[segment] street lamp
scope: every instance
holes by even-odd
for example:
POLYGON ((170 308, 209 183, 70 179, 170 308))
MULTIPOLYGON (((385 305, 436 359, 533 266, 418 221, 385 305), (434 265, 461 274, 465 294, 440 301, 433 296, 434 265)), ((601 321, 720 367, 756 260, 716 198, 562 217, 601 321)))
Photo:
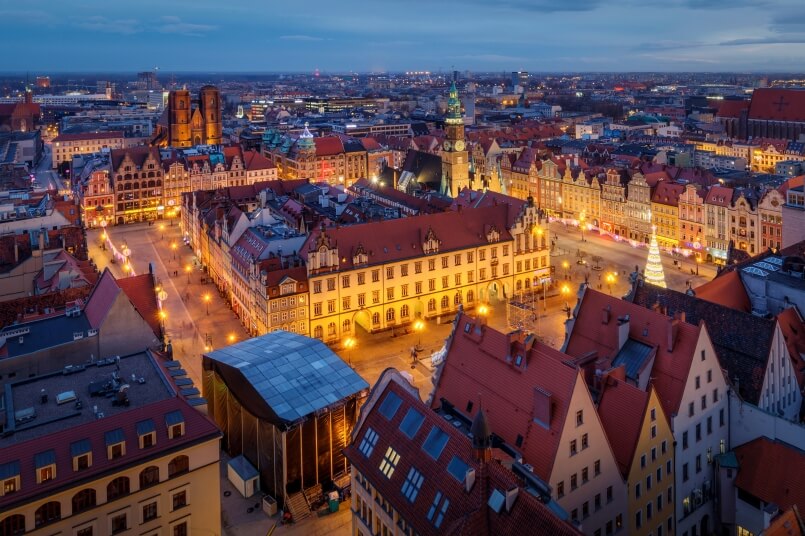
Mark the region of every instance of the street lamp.
POLYGON ((565 270, 566 279, 568 279, 569 262, 566 260, 565 259, 562 263, 562 266, 565 270))
MULTIPOLYGON (((542 237, 543 237, 544 231, 541 227, 535 227, 534 231, 534 235, 541 241, 542 237)), ((537 244, 537 249, 541 248, 540 247, 539 241, 537 244)))
POLYGON ((570 317, 570 310, 568 302, 568 297, 570 293, 570 288, 568 284, 563 284, 560 290, 561 294, 565 297, 564 309, 567 315, 568 320, 570 317))
POLYGON ((190 282, 190 274, 192 270, 191 266, 190 265, 186 265, 185 267, 185 271, 187 275, 187 283, 189 286, 190 282))
POLYGON ((164 224, 160 224, 159 227, 159 228, 161 235, 161 239, 164 239, 164 231, 165 227, 164 224))
POLYGON ((206 305, 206 313, 208 317, 209 315, 209 304, 211 300, 211 297, 209 293, 205 293, 207 294, 204 294, 203 298, 206 305))
POLYGON ((176 260, 176 251, 178 247, 178 246, 175 241, 171 244, 171 248, 173 252, 173 260, 176 260))
POLYGON ((478 314, 482 316, 486 316, 489 312, 489 309, 487 305, 483 304, 481 304, 478 309, 478 314))
POLYGON ((612 286, 615 282, 616 276, 614 272, 611 272, 606 275, 606 281, 608 285, 610 296, 612 293, 612 286))
POLYGON ((583 210, 580 215, 580 223, 581 237, 581 241, 584 242, 584 236, 583 231, 584 233, 585 219, 585 213, 583 210))
POLYGON ((346 351, 349 365, 352 369, 351 356, 351 350, 356 346, 357 342, 355 338, 349 337, 344 340, 344 347, 346 351))
POLYGON ((417 351, 421 351, 421 333, 425 327, 425 322, 420 319, 416 319, 413 326, 414 331, 418 333, 419 337, 418 338, 418 342, 416 347, 417 351))
POLYGON ((236 337, 234 334, 230 334, 228 337, 228 342, 231 344, 235 342, 236 341, 236 337))

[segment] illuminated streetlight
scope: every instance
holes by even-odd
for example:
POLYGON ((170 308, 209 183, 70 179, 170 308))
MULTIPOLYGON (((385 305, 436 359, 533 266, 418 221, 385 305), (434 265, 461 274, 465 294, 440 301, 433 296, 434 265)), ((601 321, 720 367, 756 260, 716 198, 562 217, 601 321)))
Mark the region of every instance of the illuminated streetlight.
POLYGON ((176 251, 178 247, 178 246, 175 241, 171 244, 171 248, 173 252, 173 260, 176 260, 176 251))
POLYGON ((609 293, 612 294, 612 286, 614 283, 616 279, 616 274, 613 272, 611 272, 606 275, 606 281, 608 285, 609 289, 609 293))
POLYGON ((584 236, 583 231, 584 233, 585 219, 585 213, 583 210, 580 215, 580 223, 581 237, 581 241, 584 242, 584 236))
POLYGON ((207 294, 204 294, 203 299, 206 304, 206 313, 208 317, 209 315, 209 304, 211 300, 211 297, 209 293, 205 293, 207 294))
POLYGON ((566 280, 568 277, 569 263, 566 259, 562 262, 562 266, 565 270, 566 280))
POLYGON ((356 338, 349 337, 344 340, 344 347, 346 351, 348 359, 349 366, 352 367, 351 358, 351 351, 357 344, 356 338))
POLYGON ((235 342, 236 341, 236 337, 234 334, 230 334, 228 337, 228 342, 231 344, 235 342))
POLYGON ((421 333, 424 329, 425 327, 425 323, 420 319, 418 319, 414 322, 413 327, 414 331, 418 333, 419 334, 417 346, 418 351, 421 347, 421 333))
POLYGON ((484 304, 483 304, 479 306, 478 310, 478 314, 482 316, 486 316, 489 312, 489 308, 484 304))
POLYGON ((190 274, 192 270, 191 266, 190 265, 186 265, 185 267, 185 271, 187 275, 187 283, 189 286, 190 282, 190 274))
POLYGON ((567 315, 568 320, 570 317, 570 310, 568 302, 568 297, 571 291, 569 285, 563 284, 560 290, 561 294, 565 298, 564 309, 567 315))

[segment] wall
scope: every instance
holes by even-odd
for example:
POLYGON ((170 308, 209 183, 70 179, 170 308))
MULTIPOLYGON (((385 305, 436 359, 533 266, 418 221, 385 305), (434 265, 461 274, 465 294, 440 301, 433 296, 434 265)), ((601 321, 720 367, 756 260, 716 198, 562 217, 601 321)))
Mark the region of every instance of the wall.
POLYGON ((141 351, 146 347, 154 347, 160 345, 160 341, 154 332, 131 303, 125 293, 121 290, 103 322, 99 331, 99 353, 97 357, 104 358, 115 355, 125 355, 141 351))
POLYGON ((729 397, 730 447, 734 448, 762 436, 766 436, 770 439, 778 439, 792 445, 805 445, 805 426, 794 423, 762 410, 750 404, 741 401, 734 393, 730 392, 729 397))

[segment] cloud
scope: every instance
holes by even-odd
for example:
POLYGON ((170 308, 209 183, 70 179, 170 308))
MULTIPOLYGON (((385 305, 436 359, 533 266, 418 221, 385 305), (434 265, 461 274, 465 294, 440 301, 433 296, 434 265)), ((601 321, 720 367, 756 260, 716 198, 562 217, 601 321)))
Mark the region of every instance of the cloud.
POLYGON ((486 53, 488 54, 472 54, 450 57, 453 59, 469 60, 490 63, 509 63, 529 61, 531 59, 523 57, 486 53))
POLYGON ((192 37, 199 37, 210 31, 214 31, 218 27, 211 25, 190 23, 182 21, 179 17, 173 16, 164 16, 160 18, 161 23, 155 25, 155 31, 165 34, 174 34, 192 37))
POLYGON ((781 33, 798 32, 805 33, 805 14, 800 11, 790 13, 777 13, 772 19, 769 28, 773 31, 781 33))
POLYGON ((138 19, 112 19, 102 16, 91 16, 77 21, 76 25, 81 28, 97 32, 120 34, 125 35, 129 35, 141 32, 142 28, 138 19))
POLYGON ((278 38, 282 40, 293 41, 310 41, 308 42, 317 41, 322 41, 324 38, 314 36, 306 35, 283 35, 278 38))
POLYGON ((788 37, 784 36, 769 36, 771 37, 749 38, 744 38, 726 41, 718 43, 718 46, 738 46, 745 45, 768 44, 801 44, 805 43, 805 36, 792 36, 788 37))

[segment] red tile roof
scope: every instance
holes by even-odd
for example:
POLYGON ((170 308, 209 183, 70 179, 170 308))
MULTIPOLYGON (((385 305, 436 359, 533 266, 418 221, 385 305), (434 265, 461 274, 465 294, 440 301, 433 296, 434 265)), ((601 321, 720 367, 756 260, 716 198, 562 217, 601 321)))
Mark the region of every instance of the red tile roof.
POLYGON ((791 307, 782 311, 777 318, 786 344, 790 355, 800 389, 805 387, 805 352, 805 323, 796 308, 791 307))
POLYGON ((244 153, 245 166, 247 170, 251 171, 267 169, 272 169, 276 167, 270 160, 257 151, 251 150, 244 153))
MULTIPOLYGON (((521 448, 524 461, 532 465, 536 474, 545 481, 549 481, 576 381, 582 380, 578 370, 564 363, 568 356, 540 342, 528 341, 518 333, 505 334, 483 325, 476 319, 460 313, 433 396, 433 407, 439 407, 443 398, 461 411, 471 402, 477 402, 480 397, 492 428, 507 444, 516 445, 518 435, 524 437, 521 448), (546 427, 536 422, 538 399, 545 400, 550 417, 546 427), (522 366, 514 366, 516 355, 522 355, 522 366)), ((478 412, 478 403, 473 410, 465 413, 470 419, 478 412)))
POLYGON ((750 100, 739 100, 729 99, 727 100, 723 100, 719 106, 716 115, 717 117, 732 118, 739 118, 742 111, 749 109, 750 100))
POLYGON ((118 171, 126 155, 128 155, 136 166, 140 168, 150 155, 158 165, 160 161, 159 149, 155 147, 134 147, 126 149, 115 149, 111 151, 111 170, 118 171))
MULTIPOLYGON (((684 192, 684 185, 678 183, 670 182, 666 180, 662 180, 657 183, 651 201, 655 203, 670 206, 677 207, 680 195, 684 192)), ((649 175, 655 175, 653 174, 646 174, 647 181, 649 175)), ((664 174, 666 172, 659 172, 664 174)))
POLYGON ((771 524, 763 532, 763 536, 801 536, 805 535, 805 524, 800 516, 798 507, 795 504, 791 509, 787 510, 773 520, 771 524))
POLYGON ((805 90, 778 88, 758 88, 753 93, 748 114, 748 119, 805 122, 805 90))
POLYGON ((221 435, 216 426, 205 415, 189 406, 184 400, 174 396, 145 406, 141 406, 78 426, 66 426, 62 431, 41 437, 10 445, 0 450, 0 465, 19 460, 21 485, 17 492, 0 497, 0 509, 32 497, 45 496, 60 490, 63 486, 93 478, 99 478, 110 471, 120 470, 134 463, 143 463, 148 460, 168 455, 179 447, 186 447, 205 439, 212 439, 221 435), (41 484, 36 483, 35 456, 49 449, 55 450, 56 478, 41 484), (76 474, 72 469, 71 444, 85 439, 89 440, 92 448, 92 466, 76 474), (110 461, 106 454, 105 433, 122 427, 127 446, 125 456, 110 461), (154 447, 140 450, 136 423, 150 418, 155 422, 156 442, 154 447), (165 415, 174 411, 181 411, 185 422, 185 435, 172 439, 167 436, 168 429, 165 423, 165 415))
POLYGON ((695 289, 696 297, 703 299, 707 301, 744 312, 751 312, 751 301, 742 282, 738 273, 733 270, 700 286, 695 289))
POLYGON ((729 207, 731 204, 734 190, 731 188, 718 185, 714 185, 709 188, 704 201, 707 204, 725 207, 729 207))
MULTIPOLYGON (((337 246, 342 261, 339 268, 345 270, 354 268, 353 258, 360 246, 367 252, 369 265, 386 263, 406 259, 420 258, 423 244, 429 231, 433 232, 440 245, 440 252, 446 252, 488 244, 486 234, 493 227, 499 231, 501 241, 511 240, 511 236, 507 230, 508 212, 513 209, 506 204, 497 206, 469 209, 368 223, 343 227, 327 228, 324 232, 329 239, 331 244, 337 246)), ((314 250, 322 233, 322 229, 316 229, 309 236, 302 249, 305 252, 314 250)))
POLYGON ((60 134, 53 139, 53 142, 78 141, 83 141, 107 139, 123 138, 125 134, 121 131, 109 131, 107 132, 93 132, 60 134))
POLYGON ((628 477, 640 435, 647 407, 651 394, 619 379, 609 376, 604 379, 604 386, 598 400, 598 413, 622 475, 628 477))
POLYGON ((509 210, 509 219, 507 223, 508 227, 511 228, 527 203, 527 201, 487 190, 486 191, 474 190, 466 187, 459 192, 457 197, 453 199, 451 210, 458 210, 459 205, 465 208, 472 208, 489 207, 504 204, 511 206, 511 210, 509 210))
POLYGON ((557 518, 549 508, 533 495, 521 488, 515 475, 495 461, 482 464, 475 458, 469 438, 423 404, 412 387, 403 385, 404 380, 394 369, 388 369, 381 377, 361 411, 361 417, 353 432, 353 440, 344 453, 350 461, 418 533, 424 535, 456 535, 479 536, 511 534, 548 534, 561 536, 579 535, 575 528, 557 518), (475 471, 475 482, 470 491, 446 469, 455 456, 475 471), (509 512, 504 506, 498 514, 486 504, 494 489, 504 493, 518 488, 517 496, 509 512), (434 428, 447 435, 447 442, 436 460, 420 447, 434 428), (409 501, 401 491, 410 468, 416 468, 424 477, 415 501, 409 501), (450 500, 442 525, 438 529, 426 516, 438 493, 450 500), (423 421, 411 439, 399 427, 410 408, 423 416, 423 421), (403 401, 390 420, 379 412, 380 402, 392 393, 403 401), (399 460, 393 473, 388 478, 379 468, 388 448, 393 448, 399 455, 399 460), (377 442, 368 457, 358 448, 370 429, 377 434, 377 442))
POLYGON ((147 273, 139 275, 118 279, 117 284, 121 288, 137 311, 149 325, 157 337, 160 337, 162 333, 160 325, 159 310, 158 300, 155 291, 155 283, 154 276, 150 273, 147 273))
POLYGON ((802 477, 805 473, 805 453, 797 448, 777 440, 772 440, 766 437, 761 437, 734 449, 739 465, 738 475, 735 480, 735 486, 768 503, 775 503, 781 510, 786 510, 796 505, 805 505, 805 481, 802 477))
POLYGON ((576 358, 594 353, 601 359, 613 360, 619 350, 617 318, 630 315, 629 338, 654 346, 656 354, 651 375, 661 403, 666 415, 678 414, 694 353, 702 328, 683 322, 679 323, 673 350, 669 352, 667 341, 671 320, 665 315, 626 301, 586 288, 580 303, 576 319, 565 352, 576 358), (603 323, 605 311, 609 311, 607 324, 603 323), (649 335, 643 335, 644 329, 649 335))
POLYGON ((788 190, 792 188, 796 188, 805 185, 805 175, 801 175, 799 176, 793 177, 785 181, 778 189, 781 193, 785 196, 788 190))
POLYGON ((317 157, 338 155, 344 153, 344 148, 342 140, 337 136, 328 136, 324 137, 318 137, 312 138, 315 144, 317 157))

